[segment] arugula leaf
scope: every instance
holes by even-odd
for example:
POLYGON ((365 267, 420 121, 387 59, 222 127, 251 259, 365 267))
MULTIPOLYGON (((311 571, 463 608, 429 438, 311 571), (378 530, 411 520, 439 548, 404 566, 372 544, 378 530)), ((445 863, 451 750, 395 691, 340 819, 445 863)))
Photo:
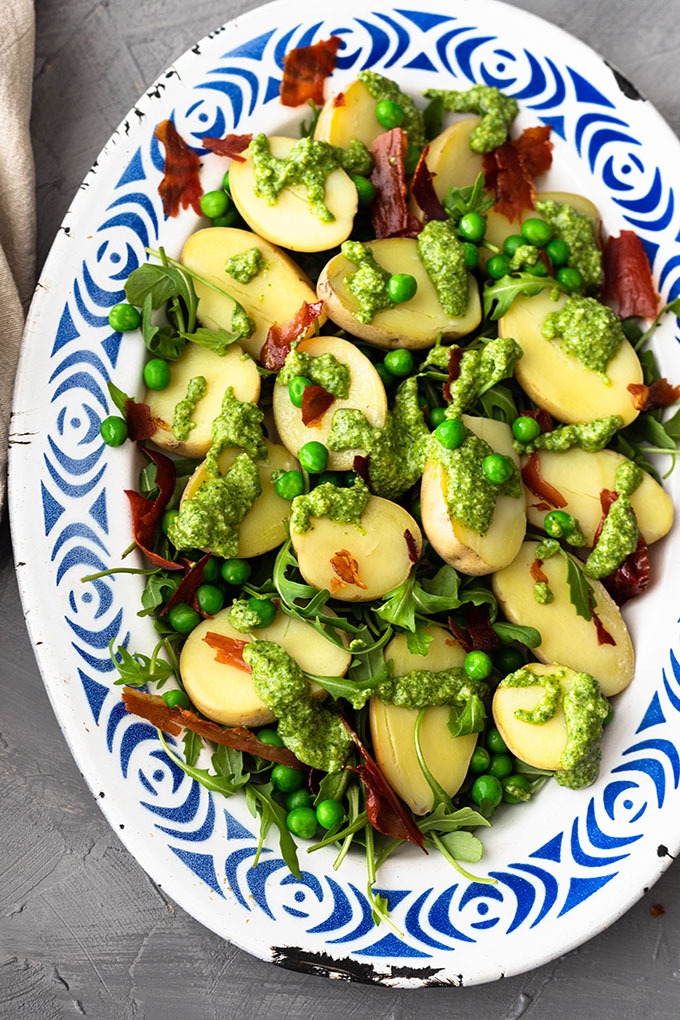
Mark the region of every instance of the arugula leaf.
POLYGON ((272 783, 265 784, 249 784, 244 787, 247 805, 255 818, 259 813, 260 821, 260 837, 257 854, 253 866, 257 863, 262 846, 271 825, 275 824, 279 831, 279 844, 282 856, 291 873, 297 878, 301 880, 301 873, 297 856, 297 848, 292 836, 286 825, 286 813, 283 807, 274 800, 272 783))
POLYGON ((471 212, 483 214, 494 204, 495 198, 489 196, 485 189, 484 174, 480 171, 473 185, 461 188, 452 186, 448 188, 443 200, 444 209, 450 218, 457 224, 463 216, 471 212))
POLYGON ((232 796, 241 787, 234 787, 229 778, 217 775, 206 769, 201 769, 183 760, 173 752, 167 743, 161 730, 157 729, 157 735, 168 757, 187 775, 212 792, 220 793, 227 797, 232 796))
POLYGON ((230 332, 224 329, 213 330, 203 327, 201 327, 191 333, 187 332, 180 332, 180 337, 186 341, 195 343, 221 356, 225 355, 230 346, 242 338, 243 333, 237 332, 230 332))
POLYGON ((147 683, 163 684, 174 672, 172 665, 162 659, 158 658, 158 653, 165 643, 161 641, 155 646, 151 657, 138 653, 131 653, 123 646, 119 645, 115 653, 112 651, 113 638, 109 645, 109 653, 119 675, 114 684, 135 687, 140 687, 147 683))
POLYGON ((486 722, 486 711, 482 699, 476 694, 472 694, 462 707, 456 706, 451 706, 448 724, 448 729, 453 737, 482 732, 486 722))
POLYGON ((172 361, 177 360, 182 353, 186 345, 186 341, 175 333, 171 326, 160 327, 152 322, 152 295, 148 293, 142 304, 142 319, 141 330, 144 343, 147 349, 156 356, 172 361))
POLYGON ((312 138, 314 135, 322 107, 317 106, 313 99, 308 99, 308 105, 311 111, 311 116, 309 121, 302 120, 300 124, 300 138, 312 138))
POLYGON ((216 774, 230 781, 235 791, 244 786, 250 779, 250 774, 243 771, 243 752, 224 745, 219 745, 211 759, 212 766, 216 774))
POLYGON ((125 415, 127 406, 127 403, 131 398, 116 386, 110 379, 107 384, 109 395, 114 405, 121 414, 125 415))
POLYGON ((483 412, 483 416, 495 420, 502 421, 509 424, 518 416, 519 412, 512 392, 508 386, 501 383, 495 385, 480 395, 478 400, 483 412))
POLYGON ((362 709, 375 690, 392 678, 393 672, 392 661, 387 662, 383 660, 381 669, 375 672, 371 678, 365 680, 360 683, 345 677, 322 676, 309 673, 305 674, 309 680, 324 688, 335 699, 344 698, 357 710, 362 709))
POLYGON ((444 845, 451 857, 458 861, 464 861, 468 863, 477 863, 483 858, 483 845, 479 838, 467 831, 461 830, 447 833, 439 836, 440 842, 444 845))
POLYGON ((202 746, 202 741, 200 735, 191 730, 185 729, 183 736, 184 757, 187 765, 194 766, 198 759, 202 746))
POLYGON ((444 107, 442 96, 436 96, 429 101, 423 112, 423 123, 426 139, 431 140, 441 133, 443 125, 444 107))
POLYGON ((192 303, 193 299, 188 292, 189 287, 194 290, 189 278, 178 269, 168 265, 158 265, 154 263, 144 263, 136 269, 129 275, 124 287, 127 301, 131 304, 142 308, 148 299, 151 309, 159 309, 174 297, 182 296, 188 299, 188 303, 192 303))
POLYGON ((459 578, 457 572, 448 565, 444 565, 432 579, 424 580, 422 584, 417 580, 414 572, 397 588, 388 592, 382 605, 376 610, 376 614, 384 621, 415 633, 417 629, 416 614, 428 616, 458 608, 461 604, 459 593, 459 578))
POLYGON ((506 314, 514 300, 520 296, 533 296, 548 288, 564 291, 563 286, 553 278, 547 277, 543 278, 537 277, 527 272, 507 275, 496 281, 485 283, 483 293, 483 300, 484 316, 492 320, 497 320, 506 314))
POLYGON ((427 635, 422 627, 416 627, 416 631, 407 633, 407 646, 410 653, 416 655, 426 656, 428 652, 429 647, 434 639, 432 635, 427 635))
POLYGON ((460 808, 452 812, 448 810, 444 804, 439 804, 424 818, 418 822, 418 826, 424 835, 434 830, 440 833, 453 832, 465 828, 474 828, 482 826, 490 827, 490 821, 474 809, 467 807, 460 808))
POLYGON ((568 567, 567 579, 570 595, 570 600, 575 609, 577 615, 589 622, 592 618, 592 611, 597 604, 594 592, 581 569, 573 558, 561 548, 560 553, 564 556, 568 567))
POLYGON ((136 614, 141 617, 153 614, 158 608, 164 604, 177 588, 179 581, 161 572, 157 572, 150 575, 141 596, 143 609, 136 614))
POLYGON ((542 637, 539 631, 532 627, 514 624, 503 621, 497 621, 492 624, 492 628, 499 638, 504 642, 516 641, 530 648, 537 648, 541 643, 542 637))

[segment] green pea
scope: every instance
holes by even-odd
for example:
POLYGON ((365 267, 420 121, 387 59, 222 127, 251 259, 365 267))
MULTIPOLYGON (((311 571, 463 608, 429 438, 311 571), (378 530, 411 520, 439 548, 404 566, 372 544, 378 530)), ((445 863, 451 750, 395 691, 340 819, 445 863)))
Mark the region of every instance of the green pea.
POLYGON ((543 524, 546 534, 553 538, 560 538, 574 530, 575 520, 571 515, 564 511, 558 510, 554 510, 546 514, 543 524))
POLYGON ((100 428, 100 437, 107 446, 114 447, 121 446, 127 438, 128 434, 128 428, 126 420, 120 416, 112 415, 101 421, 100 428))
POLYGON ((192 708, 191 702, 186 692, 180 689, 173 689, 165 692, 162 695, 163 700, 168 707, 173 708, 177 707, 189 710, 192 708))
POLYGON ((497 728, 490 728, 487 732, 485 742, 487 749, 493 754, 500 754, 508 751, 508 748, 500 734, 497 728))
POLYGON ((235 207, 228 209, 224 215, 216 217, 212 220, 212 226, 219 227, 226 227, 230 228, 243 226, 243 221, 237 209, 235 207))
POLYGON ((414 360, 411 351, 405 348, 399 348, 387 353, 384 358, 384 365, 393 376, 400 378, 408 376, 412 372, 414 365, 414 360))
POLYGON ((401 273, 390 276, 387 282, 387 291, 391 300, 396 303, 403 303, 412 299, 415 295, 417 291, 417 281, 413 275, 406 273, 401 273))
POLYGON ((391 388, 396 382, 396 378, 383 363, 378 363, 374 366, 386 389, 391 388))
POLYGON ((115 304, 109 311, 108 320, 110 326, 114 331, 122 333, 137 330, 141 324, 141 315, 138 309, 126 302, 115 304))
POLYGON ((298 470, 290 470, 278 477, 275 483, 275 489, 280 498, 290 502, 305 491, 305 484, 303 475, 298 470))
POLYGON ((219 581, 221 575, 220 572, 220 564, 218 560, 215 556, 211 556, 205 563, 203 569, 203 583, 214 584, 219 581))
POLYGON ((502 780, 503 792, 503 799, 506 803, 513 804, 524 802, 530 799, 531 795, 531 783, 528 777, 522 774, 512 774, 502 780))
POLYGON ((500 454, 493 453, 483 457, 482 466, 485 475, 492 484, 502 484, 509 480, 513 472, 513 465, 510 458, 500 454))
POLYGON ((196 597, 200 610, 209 616, 213 616, 223 608, 225 600, 224 591, 216 585, 204 583, 197 588, 196 593, 196 597))
POLYGON ((289 793, 300 789, 306 785, 306 775, 303 771, 292 768, 286 765, 277 763, 272 767, 271 774, 271 782, 275 789, 283 793, 289 793))
POLYGON ((271 625, 276 617, 277 613, 277 608, 273 601, 269 599, 260 599, 256 597, 252 597, 247 600, 247 606, 249 610, 258 616, 259 622, 255 629, 265 628, 271 625))
POLYGON ((472 650, 466 654, 463 667, 465 672, 471 679, 478 680, 483 680, 487 678, 492 671, 492 661, 490 657, 486 652, 479 650, 472 650))
POLYGON ((270 746, 283 747, 284 745, 283 741, 276 730, 271 728, 262 728, 257 732, 257 736, 260 741, 270 746))
POLYGON ((503 790, 501 782, 497 777, 489 774, 482 774, 474 781, 471 791, 471 799, 484 810, 494 810, 501 802, 503 795, 503 790))
POLYGON ((446 420, 446 410, 442 407, 435 407, 430 410, 429 416, 430 424, 434 430, 436 428, 446 420))
POLYGON ((452 450, 458 448, 464 440, 465 436, 465 428, 461 419, 453 418, 447 418, 435 428, 434 433, 437 440, 445 449, 452 450))
POLYGON ((504 753, 492 755, 488 771, 490 775, 492 775, 501 780, 511 775, 514 768, 514 761, 510 754, 504 753))
POLYGON ((511 258, 515 253, 518 248, 526 243, 521 234, 512 234, 505 238, 503 245, 503 253, 511 258))
POLYGON ((365 207, 371 205, 376 195, 376 189, 370 179, 362 175, 357 174, 352 176, 352 180, 356 188, 358 196, 358 202, 360 206, 365 207))
POLYGON ((476 269, 479 263, 479 248, 474 243, 468 242, 464 242, 463 247, 465 264, 468 269, 472 270, 476 269))
POLYGON ((569 244, 561 238, 554 238, 545 245, 545 250, 552 263, 555 267, 562 267, 568 262, 571 252, 569 244))
POLYGON ((486 230, 487 223, 486 217, 475 211, 464 214, 461 218, 458 225, 458 232, 463 239, 470 242, 478 243, 483 240, 486 230))
POLYGON ((222 189, 204 193, 200 200, 200 207, 203 215, 211 219, 219 218, 225 215, 231 206, 231 201, 229 195, 222 189))
POLYGON ((288 388, 289 397, 292 404, 298 408, 302 408, 304 390, 312 384, 311 380, 303 376, 295 376, 290 381, 288 388))
POLYGON ((512 646, 502 646, 494 652, 493 657, 494 666, 499 673, 504 676, 521 668, 524 664, 524 658, 521 652, 516 648, 512 646))
POLYGON ((148 389, 156 391, 161 391, 165 389, 170 385, 171 379, 171 371, 169 363, 165 360, 160 358, 153 358, 146 363, 143 370, 143 379, 148 389))
POLYGON ((179 603, 171 608, 168 613, 168 620, 172 628, 177 632, 183 634, 189 634, 201 621, 201 616, 193 607, 186 603, 179 603))
POLYGON ((489 276, 493 279, 500 279, 511 272, 510 263, 510 258, 504 254, 498 254, 492 256, 488 261, 486 265, 486 270, 489 276))
POLYGON ((527 243, 540 248, 544 247, 549 242, 553 235, 553 227, 546 221, 537 217, 531 217, 524 221, 521 227, 521 232, 522 236, 527 243))
POLYGON ((521 442, 530 442, 537 438, 541 431, 540 425, 536 419, 527 415, 520 415, 513 420, 511 427, 514 438, 521 442))
POLYGON ((309 473, 318 474, 326 470, 328 464, 329 452, 325 445, 318 441, 311 441, 301 446, 298 452, 298 459, 302 468, 309 473))
POLYGON ((230 193, 230 189, 229 170, 226 170, 223 176, 222 183, 222 187, 224 191, 230 193))
POLYGON ((286 815, 286 825, 290 832, 294 835, 304 839, 311 839, 315 835, 318 825, 315 811, 310 807, 296 807, 286 815))
POLYGON ((565 266, 557 270, 556 278, 567 290, 570 293, 580 290, 583 285, 583 277, 579 270, 568 266, 565 266))
POLYGON ((312 795, 308 790, 301 788, 285 795, 284 798, 284 804, 287 810, 290 811, 296 808, 303 807, 307 808, 312 807, 313 799, 312 795))
POLYGON ((234 558, 224 560, 221 566, 221 575, 223 580, 230 585, 239 586, 245 583, 249 578, 251 571, 251 567, 247 560, 234 558))
POLYGON ((326 829, 331 829, 340 824, 346 818, 346 813, 341 803, 334 799, 327 799, 320 802, 316 807, 316 817, 319 824, 326 829))
POLYGON ((400 126, 404 119, 404 112, 401 106, 397 103, 391 100, 386 99, 380 101, 376 104, 375 111, 376 118, 383 128, 390 130, 400 126))
POLYGON ((161 531, 167 536, 170 527, 172 523, 178 515, 179 511, 176 509, 165 510, 161 518, 161 531))
POLYGON ((485 748, 480 746, 476 746, 471 757, 469 765, 469 771, 475 774, 483 774, 488 770, 491 760, 491 753, 485 748))

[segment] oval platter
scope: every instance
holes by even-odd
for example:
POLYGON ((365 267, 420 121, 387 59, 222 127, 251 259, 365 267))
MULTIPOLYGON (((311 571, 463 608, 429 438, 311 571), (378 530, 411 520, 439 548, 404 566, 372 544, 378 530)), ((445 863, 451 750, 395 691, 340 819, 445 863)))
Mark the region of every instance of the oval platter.
MULTIPOLYGON (((680 295, 680 258, 674 222, 680 143, 657 113, 624 78, 582 43, 532 15, 490 0, 425 0, 417 4, 365 3, 299 0, 295 5, 277 2, 245 14, 198 43, 150 87, 111 138, 77 194, 48 258, 31 310, 15 392, 10 469, 10 499, 17 569, 29 630, 52 706, 79 767, 115 832, 149 875, 185 910, 221 936, 264 960, 317 974, 402 987, 483 983, 533 968, 577 946, 613 922, 658 878, 680 848, 680 739, 679 535, 677 527, 654 551, 655 583, 624 612, 637 647, 637 673, 606 733, 602 771, 595 785, 577 793, 550 784, 531 803, 507 812, 484 836, 485 855, 476 869, 483 881, 469 881, 436 857, 409 850, 393 855, 379 873, 378 890, 388 901, 394 928, 372 923, 364 861, 350 856, 336 873, 331 850, 302 855, 302 879, 292 877, 270 835, 255 869, 258 829, 241 796, 224 799, 187 778, 165 753, 152 726, 125 713, 107 648, 112 640, 138 650, 154 646, 152 624, 137 615, 142 584, 138 576, 119 574, 82 584, 83 576, 117 566, 132 537, 124 489, 135 487, 139 465, 130 443, 112 451, 99 440, 99 422, 112 411, 106 385, 110 378, 125 392, 139 393, 143 345, 110 329, 107 310, 122 298, 125 278, 160 243, 173 256, 199 221, 191 211, 165 221, 158 192, 164 157, 153 132, 157 122, 172 116, 180 133, 201 154, 204 190, 217 186, 226 164, 200 148, 203 136, 279 129, 299 123, 301 112, 282 108, 278 93, 285 52, 337 34, 342 39, 337 68, 327 86, 328 95, 368 66, 395 80, 414 96, 430 86, 463 89, 476 82, 499 87, 519 100, 519 127, 548 123, 556 143, 548 188, 584 192, 600 208, 608 233, 631 228, 643 238, 664 303, 680 295)), ((680 381, 677 319, 667 315, 653 342, 664 376, 680 381)), ((678 473, 666 483, 678 500, 678 473)))

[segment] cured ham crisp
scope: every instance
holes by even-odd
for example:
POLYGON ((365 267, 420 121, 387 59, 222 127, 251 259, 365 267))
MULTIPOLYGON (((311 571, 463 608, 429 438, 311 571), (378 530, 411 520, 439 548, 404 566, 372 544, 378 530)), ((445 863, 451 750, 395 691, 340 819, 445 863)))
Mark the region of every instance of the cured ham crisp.
POLYGON ((156 484, 159 491, 155 500, 151 500, 132 490, 124 490, 132 509, 132 527, 134 541, 151 563, 162 568, 175 571, 184 569, 182 564, 168 560, 156 554, 153 550, 157 528, 168 502, 174 491, 175 481, 175 468, 173 462, 162 453, 152 450, 145 450, 146 455, 156 464, 156 484))
POLYGON ((128 427, 128 438, 134 442, 139 442, 151 438, 156 430, 156 424, 153 419, 150 409, 147 404, 135 401, 130 398, 125 402, 125 416, 128 427))
POLYGON ((341 585, 354 585, 363 590, 367 590, 367 585, 363 582, 358 573, 358 565, 356 560, 347 549, 342 549, 335 553, 330 562, 334 572, 340 580, 341 585))
POLYGON ((215 660, 222 664, 229 665, 248 673, 252 673, 252 668, 243 657, 243 651, 248 643, 246 640, 236 639, 220 633, 209 631, 203 638, 206 644, 215 651, 215 660))
POLYGON ((205 567, 212 554, 207 553, 189 568, 175 591, 162 608, 159 615, 164 616, 176 605, 187 603, 197 608, 194 604, 196 590, 203 584, 205 567))
POLYGON ((418 560, 418 548, 414 537, 410 530, 406 529, 404 533, 404 537, 406 542, 410 563, 415 564, 418 560))
POLYGON ((443 397, 448 403, 451 399, 451 385, 459 378, 462 359, 465 352, 463 348, 452 345, 449 351, 448 362, 448 378, 442 387, 443 397))
POLYGON ((291 751, 284 747, 279 747, 263 743, 249 730, 243 727, 225 727, 200 717, 191 711, 180 707, 168 707, 161 696, 154 695, 129 687, 124 687, 122 696, 127 711, 143 718, 162 731, 173 736, 179 736, 183 729, 188 729, 215 743, 258 756, 274 763, 283 764, 301 771, 307 771, 307 767, 300 762, 291 751))
POLYGON ((426 157, 430 146, 426 146, 422 151, 411 181, 411 193, 428 220, 446 220, 448 216, 436 193, 434 186, 434 177, 426 162, 426 157))
POLYGON ((407 136, 401 128, 395 128, 378 136, 371 145, 371 153, 374 163, 370 179, 376 190, 376 194, 371 206, 371 219, 376 239, 399 236, 416 236, 422 228, 421 222, 409 211, 406 198, 407 190, 404 160, 407 148, 407 136))
POLYGON ((326 78, 335 70, 337 54, 341 44, 340 36, 331 36, 330 38, 311 45, 292 49, 284 57, 283 77, 280 89, 280 102, 286 106, 295 107, 311 101, 317 105, 322 105, 324 101, 324 89, 326 78))
POLYGON ((323 309, 323 301, 311 303, 304 302, 298 311, 291 319, 284 323, 274 323, 270 326, 265 343, 262 348, 260 358, 262 365, 267 369, 277 371, 282 367, 294 341, 300 338, 319 317, 323 309))
POLYGON ((611 306, 621 318, 636 317, 652 320, 657 314, 659 303, 659 296, 654 285, 648 258, 641 240, 633 231, 622 230, 618 237, 610 236, 606 241, 603 252, 604 285, 601 295, 602 302, 611 306))
POLYGON ((202 139, 203 146, 208 149, 213 153, 220 156, 228 157, 238 162, 245 162, 245 158, 242 154, 248 147, 252 139, 252 134, 228 134, 224 138, 220 139, 208 137, 202 139))
POLYGON ((522 480, 528 489, 538 498, 545 501, 555 508, 562 508, 567 505, 567 501, 557 489, 543 479, 540 470, 540 459, 537 452, 532 452, 521 470, 522 480))
POLYGON ((527 128, 518 139, 506 142, 501 146, 484 155, 483 164, 486 188, 496 194, 495 209, 511 221, 520 220, 523 212, 535 208, 535 195, 534 178, 551 167, 552 159, 552 145, 549 127, 527 128))
MULTIPOLYGON (((647 544, 643 536, 639 535, 636 549, 628 555, 621 565, 609 575, 600 580, 614 600, 620 605, 643 592, 649 583, 650 575, 650 567, 647 544)), ((618 492, 604 488, 600 493, 600 500, 602 511, 602 516, 595 533, 594 545, 596 545, 601 533, 604 522, 611 507, 618 497, 618 492)))
POLYGON ((198 156, 187 144, 177 131, 172 120, 164 120, 155 128, 154 135, 165 148, 164 176, 158 188, 162 200, 165 217, 173 217, 179 214, 180 207, 186 209, 191 207, 197 215, 201 215, 200 201, 203 191, 199 178, 200 164, 198 156))
POLYGON ((662 378, 649 385, 643 384, 629 384, 627 388, 630 393, 634 407, 640 411, 646 411, 668 407, 680 399, 680 385, 672 385, 666 378, 662 378))
POLYGON ((320 427, 323 416, 335 401, 335 397, 320 385, 311 385, 304 388, 302 395, 301 415, 303 424, 308 427, 320 427))

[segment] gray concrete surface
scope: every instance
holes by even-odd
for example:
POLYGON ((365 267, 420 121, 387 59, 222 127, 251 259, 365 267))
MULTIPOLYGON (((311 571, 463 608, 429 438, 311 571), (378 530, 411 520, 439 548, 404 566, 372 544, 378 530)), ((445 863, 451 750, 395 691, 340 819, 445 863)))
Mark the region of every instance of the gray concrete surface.
MULTIPOLYGON (((519 977, 476 988, 409 992, 346 985, 282 970, 254 959, 218 939, 166 899, 133 861, 108 826, 76 768, 47 701, 23 622, 6 521, 0 535, 0 674, 2 689, 0 716, 0 1020, 49 1020, 82 1016, 105 1020, 252 1020, 353 1020, 413 1020, 484 1016, 485 1020, 550 1020, 673 1018, 680 1016, 680 869, 675 864, 650 893, 605 933, 553 963, 519 977), (661 903, 664 914, 650 908, 661 903)), ((239 0, 99 0, 37 0, 37 47, 33 128, 38 182, 38 261, 43 261, 73 193, 108 136, 149 82, 195 40, 234 14, 257 5, 239 0)), ((571 0, 523 0, 515 5, 542 15, 589 43, 633 81, 680 132, 678 0, 571 0)))

